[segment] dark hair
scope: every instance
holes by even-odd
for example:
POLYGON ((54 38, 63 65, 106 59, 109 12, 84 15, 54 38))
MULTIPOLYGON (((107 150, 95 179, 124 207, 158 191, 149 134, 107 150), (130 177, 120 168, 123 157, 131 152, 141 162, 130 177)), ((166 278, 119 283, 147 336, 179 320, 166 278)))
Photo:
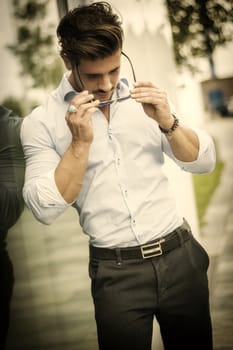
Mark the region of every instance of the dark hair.
POLYGON ((80 6, 68 12, 61 20, 57 28, 57 34, 61 50, 60 52, 61 56, 65 56, 72 62, 79 63, 81 59, 94 60, 100 58, 104 58, 114 53, 117 49, 122 48, 123 40, 123 31, 121 25, 121 21, 118 15, 114 14, 110 5, 106 2, 95 2, 90 5, 84 6, 80 6))

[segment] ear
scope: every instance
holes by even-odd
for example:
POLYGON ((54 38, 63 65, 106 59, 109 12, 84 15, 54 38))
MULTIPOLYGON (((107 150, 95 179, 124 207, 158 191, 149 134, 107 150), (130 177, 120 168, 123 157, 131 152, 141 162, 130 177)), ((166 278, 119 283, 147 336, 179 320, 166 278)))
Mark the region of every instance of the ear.
POLYGON ((72 70, 72 66, 70 61, 68 57, 64 54, 65 55, 61 55, 62 58, 64 62, 65 66, 67 70, 72 70))

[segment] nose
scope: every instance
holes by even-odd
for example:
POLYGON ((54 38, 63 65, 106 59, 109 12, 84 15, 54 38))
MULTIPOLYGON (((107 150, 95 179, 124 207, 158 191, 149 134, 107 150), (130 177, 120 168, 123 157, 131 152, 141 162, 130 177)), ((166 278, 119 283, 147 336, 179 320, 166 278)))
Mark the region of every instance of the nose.
POLYGON ((112 83, 109 75, 104 75, 100 77, 98 86, 99 90, 101 90, 107 92, 111 91, 112 90, 113 84, 112 83))

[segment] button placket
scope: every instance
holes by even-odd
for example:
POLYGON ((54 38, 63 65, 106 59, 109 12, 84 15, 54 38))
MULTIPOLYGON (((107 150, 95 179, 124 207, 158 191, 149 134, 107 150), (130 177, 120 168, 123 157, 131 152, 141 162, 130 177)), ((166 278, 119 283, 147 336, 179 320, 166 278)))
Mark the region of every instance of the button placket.
POLYGON ((109 123, 108 130, 108 135, 110 140, 112 140, 113 133, 111 125, 109 123))
POLYGON ((128 209, 130 220, 130 225, 133 232, 137 241, 139 240, 138 235, 139 237, 139 233, 137 231, 137 226, 135 218, 131 215, 133 215, 132 210, 130 203, 130 199, 129 192, 127 188, 127 183, 125 183, 125 178, 128 179, 125 176, 126 172, 125 172, 123 159, 122 157, 120 144, 118 142, 117 137, 113 137, 113 129, 111 123, 108 127, 108 135, 113 149, 113 153, 115 165, 115 167, 118 179, 119 186, 126 205, 128 209))

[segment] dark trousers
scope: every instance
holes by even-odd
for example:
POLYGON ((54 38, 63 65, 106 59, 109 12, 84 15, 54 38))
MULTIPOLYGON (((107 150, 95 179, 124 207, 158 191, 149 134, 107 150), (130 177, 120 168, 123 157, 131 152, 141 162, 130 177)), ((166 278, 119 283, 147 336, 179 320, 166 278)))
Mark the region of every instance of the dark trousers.
POLYGON ((6 251, 1 251, 0 254, 0 348, 1 350, 5 349, 8 329, 9 328, 10 312, 10 304, 12 296, 14 280, 13 269, 11 261, 6 251))
POLYGON ((89 271, 92 282, 92 294, 94 302, 99 345, 100 350, 151 350, 153 319, 155 316, 160 326, 161 335, 166 350, 182 349, 189 350, 212 350, 212 334, 209 307, 209 297, 207 275, 209 260, 207 253, 190 232, 190 239, 168 253, 154 258, 144 259, 122 260, 120 256, 115 260, 103 260, 90 258, 89 271))

